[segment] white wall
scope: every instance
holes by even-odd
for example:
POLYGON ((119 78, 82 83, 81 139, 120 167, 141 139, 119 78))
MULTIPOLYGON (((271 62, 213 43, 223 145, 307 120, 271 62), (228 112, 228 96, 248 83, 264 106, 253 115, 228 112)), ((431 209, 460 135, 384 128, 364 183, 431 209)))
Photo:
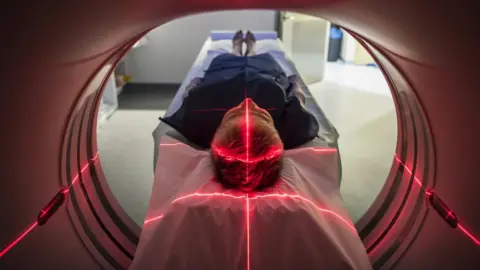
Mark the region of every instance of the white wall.
POLYGON ((147 35, 148 45, 140 47, 131 52, 125 59, 128 73, 132 76, 132 82, 137 83, 181 83, 191 66, 211 30, 234 30, 239 29, 262 30, 275 30, 275 11, 251 10, 241 11, 229 11, 210 13, 205 13, 178 19, 163 25, 153 30, 147 35))

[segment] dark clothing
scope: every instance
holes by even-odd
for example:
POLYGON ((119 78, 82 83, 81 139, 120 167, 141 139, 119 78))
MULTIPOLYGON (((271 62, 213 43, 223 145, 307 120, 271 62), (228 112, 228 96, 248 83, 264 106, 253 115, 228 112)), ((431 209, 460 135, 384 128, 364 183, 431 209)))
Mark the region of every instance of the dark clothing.
POLYGON ((223 118, 224 114, 230 109, 240 104, 247 97, 251 98, 256 104, 270 113, 286 149, 294 148, 316 138, 319 126, 314 116, 307 112, 294 93, 294 84, 290 83, 289 78, 271 55, 263 54, 249 57, 237 56, 230 54, 221 54, 213 60, 201 83, 193 89, 185 99, 179 110, 169 117, 159 118, 164 122, 174 128, 189 140, 201 147, 209 148, 214 135, 223 118))

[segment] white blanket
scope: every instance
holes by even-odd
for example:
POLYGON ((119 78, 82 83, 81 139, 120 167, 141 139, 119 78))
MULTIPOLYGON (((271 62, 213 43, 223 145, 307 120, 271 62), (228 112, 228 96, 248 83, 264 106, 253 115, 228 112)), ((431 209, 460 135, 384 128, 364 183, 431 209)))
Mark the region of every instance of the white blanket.
POLYGON ((372 269, 363 245, 354 228, 339 194, 337 156, 335 149, 327 149, 321 146, 286 151, 280 182, 273 188, 262 193, 246 194, 236 191, 226 190, 213 180, 213 172, 208 153, 196 150, 165 135, 162 140, 159 153, 150 203, 140 241, 131 269, 145 270, 152 269, 185 270, 250 270, 367 269, 372 269))

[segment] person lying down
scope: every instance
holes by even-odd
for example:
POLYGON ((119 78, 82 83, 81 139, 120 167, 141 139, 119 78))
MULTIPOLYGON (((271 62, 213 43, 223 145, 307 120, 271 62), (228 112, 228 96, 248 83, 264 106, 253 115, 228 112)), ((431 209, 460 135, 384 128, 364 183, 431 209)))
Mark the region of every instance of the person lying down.
POLYGON ((304 108, 305 95, 296 81, 296 76, 288 77, 273 57, 268 53, 256 54, 256 41, 254 36, 249 30, 244 37, 242 31, 238 31, 232 39, 232 52, 222 54, 213 59, 203 78, 194 78, 187 87, 182 105, 176 113, 161 120, 178 131, 191 142, 205 149, 210 148, 217 173, 223 184, 246 191, 264 188, 273 184, 277 178, 281 167, 281 160, 284 149, 292 149, 314 139, 318 135, 319 126, 314 116, 304 108), (250 163, 256 160, 255 166, 244 166, 246 163, 232 161, 248 159, 250 163), (247 51, 242 55, 244 43, 247 51))
MULTIPOLYGON (((245 35, 239 30, 232 39, 232 52, 215 56, 203 77, 193 79, 187 87, 181 107, 173 115, 161 119, 198 147, 165 148, 160 151, 149 208, 136 254, 131 269, 226 269, 278 270, 305 269, 372 269, 367 253, 342 202, 337 181, 333 180, 337 175, 336 149, 330 149, 324 144, 325 155, 310 151, 314 147, 303 147, 315 140, 320 127, 314 116, 305 109, 305 96, 294 77, 288 77, 273 57, 268 53, 256 54, 256 37, 249 31, 245 35), (247 51, 243 55, 244 43, 247 51)), ((167 139, 167 145, 177 145, 173 139, 167 139)))

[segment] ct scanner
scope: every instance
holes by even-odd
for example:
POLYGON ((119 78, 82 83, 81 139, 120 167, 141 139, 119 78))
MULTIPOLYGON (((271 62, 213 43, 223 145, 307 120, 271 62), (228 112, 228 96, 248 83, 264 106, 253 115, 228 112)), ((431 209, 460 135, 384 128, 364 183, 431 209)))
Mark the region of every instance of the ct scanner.
POLYGON ((373 54, 391 86, 397 110, 399 127, 396 156, 392 158, 392 168, 382 193, 356 226, 375 269, 478 269, 480 261, 480 216, 478 194, 480 187, 478 164, 478 126, 480 93, 478 89, 480 34, 478 7, 471 1, 307 0, 236 0, 92 1, 87 1, 33 2, 27 6, 12 2, 1 8, 4 36, 1 54, 3 62, 1 80, 3 87, 0 101, 3 146, 1 152, 2 167, 1 196, 0 269, 126 269, 132 261, 141 229, 126 215, 110 192, 97 156, 95 115, 105 80, 116 63, 135 41, 151 29, 170 20, 193 13, 218 10, 252 8, 290 10, 320 16, 350 30, 373 54))

